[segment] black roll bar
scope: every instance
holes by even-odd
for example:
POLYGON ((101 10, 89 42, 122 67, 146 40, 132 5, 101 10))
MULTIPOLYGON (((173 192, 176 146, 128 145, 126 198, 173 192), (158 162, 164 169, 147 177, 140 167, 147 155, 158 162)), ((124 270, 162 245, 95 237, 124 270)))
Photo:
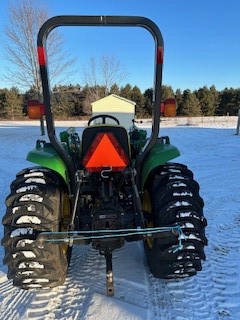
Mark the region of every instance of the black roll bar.
MULTIPOLYGON (((145 158, 156 142, 159 132, 161 93, 162 73, 163 57, 163 39, 160 31, 157 25, 152 21, 144 17, 130 16, 57 16, 51 18, 45 22, 39 31, 37 40, 40 71, 42 81, 43 95, 45 110, 47 128, 49 139, 53 146, 60 155, 66 164, 69 170, 72 193, 75 194, 75 170, 73 162, 68 156, 55 134, 54 122, 51 110, 50 97, 50 89, 47 66, 46 41, 49 34, 54 28, 61 26, 112 26, 117 27, 121 26, 130 27, 142 27, 148 30, 153 36, 155 43, 155 77, 154 86, 153 109, 153 113, 152 134, 147 144, 142 152, 136 160, 136 170, 140 173, 142 164, 145 158)), ((140 184, 139 178, 137 182, 138 188, 140 184)))

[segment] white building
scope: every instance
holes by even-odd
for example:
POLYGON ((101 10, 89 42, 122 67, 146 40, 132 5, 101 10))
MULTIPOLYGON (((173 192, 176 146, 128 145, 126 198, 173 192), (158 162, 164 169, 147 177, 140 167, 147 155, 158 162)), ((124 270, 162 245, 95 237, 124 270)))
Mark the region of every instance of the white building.
MULTIPOLYGON (((123 126, 127 129, 129 129, 133 124, 132 120, 134 119, 135 113, 135 107, 136 103, 127 99, 121 97, 114 94, 112 94, 99 100, 91 104, 92 108, 92 116, 94 116, 104 114, 108 114, 113 116, 117 118, 122 126, 123 126)), ((111 119, 106 119, 106 122, 111 124, 115 124, 116 122, 111 119)), ((101 123, 101 119, 97 119, 96 124, 101 123)))

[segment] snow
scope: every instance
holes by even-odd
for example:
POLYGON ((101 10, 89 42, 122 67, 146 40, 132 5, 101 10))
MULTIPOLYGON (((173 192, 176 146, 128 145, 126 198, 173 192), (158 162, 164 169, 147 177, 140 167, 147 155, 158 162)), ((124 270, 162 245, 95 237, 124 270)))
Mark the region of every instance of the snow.
MULTIPOLYGON (((235 135, 235 122, 228 123, 225 118, 225 123, 206 123, 190 125, 168 124, 163 121, 161 135, 169 135, 172 143, 180 148, 181 156, 174 161, 188 165, 193 172, 200 186, 200 193, 205 203, 204 211, 208 222, 206 233, 209 243, 205 250, 207 259, 203 264, 203 269, 196 276, 176 281, 156 279, 150 274, 141 242, 129 243, 123 248, 116 251, 113 256, 113 264, 115 291, 115 296, 111 298, 106 296, 105 279, 105 259, 89 246, 74 246, 71 263, 65 284, 51 290, 35 291, 30 292, 13 287, 11 282, 6 277, 7 268, 3 264, 4 248, 0 247, 0 297, 1 319, 5 320, 9 319, 18 320, 24 319, 67 320, 75 319, 94 320, 198 320, 202 319, 211 320, 240 320, 240 164, 240 136, 235 135)), ((0 122, 1 141, 0 146, 0 207, 1 217, 5 212, 5 199, 10 191, 9 187, 17 172, 30 165, 25 159, 27 152, 35 147, 35 140, 41 138, 38 123, 0 122)), ((36 269, 45 267, 32 261, 31 266, 36 269)), ((15 232, 22 233, 32 231, 24 228, 19 228, 15 232)), ((80 133, 84 124, 80 122, 75 123, 80 133)), ((35 194, 28 194, 30 198, 34 196, 35 201, 41 201, 35 194)), ((141 127, 151 127, 149 123, 142 123, 141 127)), ((20 267, 24 273, 26 265, 22 263, 20 267)), ((0 227, 1 239, 3 236, 3 226, 0 227)), ((63 128, 74 124, 60 124, 63 128)), ((181 215, 188 216, 187 208, 181 215)), ((29 174, 29 178, 35 179, 36 175, 29 174)), ((42 183, 39 181, 33 180, 28 182, 42 183)), ((28 244, 23 241, 18 246, 28 244)), ((17 213, 17 206, 13 211, 17 213)), ((27 254, 32 251, 23 251, 27 254)))
MULTIPOLYGON (((23 195, 19 200, 20 201, 31 201, 42 202, 43 200, 43 198, 36 194, 25 194, 27 195, 23 195)), ((25 188, 20 188, 20 189, 16 191, 18 192, 24 192, 25 190, 25 188), (24 190, 21 190, 22 189, 24 190)), ((30 187, 31 190, 35 188, 31 186, 30 187)), ((27 187, 26 189, 28 189, 27 187)))
MULTIPOLYGON (((21 254, 22 254, 27 258, 36 258, 36 255, 31 251, 21 251, 21 253, 21 254)), ((16 253, 17 254, 13 254, 13 258, 16 258, 18 254, 20 254, 20 253, 16 253)))
MULTIPOLYGON (((25 183, 32 183, 33 182, 42 184, 46 184, 46 181, 44 179, 36 178, 30 178, 26 180, 25 179, 25 183)), ((30 175, 25 175, 25 177, 28 176, 30 175)))
POLYGON ((37 189, 37 186, 31 185, 32 186, 22 187, 16 190, 17 193, 23 193, 27 191, 34 191, 32 190, 37 189))
MULTIPOLYGON (((24 177, 37 177, 35 176, 43 177, 43 173, 41 172, 32 172, 34 173, 29 173, 24 175, 24 177)), ((34 181, 38 180, 36 179, 29 179, 25 181, 29 183, 31 182, 34 181)), ((40 179, 37 181, 43 184, 45 183, 45 180, 44 179, 40 179)))
POLYGON ((185 187, 188 186, 184 183, 182 183, 176 182, 178 183, 174 183, 173 186, 174 187, 181 187, 181 186, 185 187))
MULTIPOLYGON (((35 205, 31 204, 28 204, 25 206, 28 212, 35 212, 36 208, 35 205)), ((20 209, 19 205, 18 207, 13 207, 12 209, 12 213, 15 214, 20 209)))
POLYGON ((174 191, 173 196, 188 196, 192 197, 194 195, 190 192, 175 192, 174 191))
POLYGON ((18 228, 11 232, 10 237, 14 238, 15 237, 22 235, 28 234, 32 234, 33 233, 33 229, 30 227, 26 227, 28 228, 18 228))
POLYGON ((27 263, 23 262, 19 264, 19 269, 24 269, 28 267, 33 268, 39 269, 43 269, 44 267, 44 265, 40 264, 40 263, 32 261, 33 262, 29 262, 27 263))
POLYGON ((16 222, 16 224, 29 223, 37 224, 41 224, 41 220, 38 217, 34 216, 28 216, 24 215, 20 217, 16 222))
POLYGON ((171 206, 170 205, 168 209, 170 210, 172 208, 180 206, 191 206, 191 203, 186 201, 179 201, 175 203, 171 206))
POLYGON ((194 225, 191 223, 185 223, 184 226, 186 228, 194 228, 194 225))

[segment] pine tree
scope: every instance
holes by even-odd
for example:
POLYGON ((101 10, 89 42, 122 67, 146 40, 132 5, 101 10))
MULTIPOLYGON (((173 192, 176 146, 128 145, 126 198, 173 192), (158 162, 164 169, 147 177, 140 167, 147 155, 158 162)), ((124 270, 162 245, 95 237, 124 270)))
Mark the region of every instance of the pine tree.
POLYGON ((174 98, 175 94, 174 96, 174 92, 171 86, 162 85, 161 92, 161 101, 163 101, 169 98, 174 98))
POLYGON ((23 97, 20 93, 18 89, 19 88, 13 87, 10 89, 1 89, 0 92, 0 116, 4 118, 14 120, 19 117, 23 116, 23 97))
POLYGON ((176 107, 177 111, 177 115, 181 115, 180 114, 182 107, 183 100, 182 99, 182 93, 180 89, 177 89, 175 93, 176 107))
POLYGON ((153 102, 153 90, 154 89, 150 88, 146 90, 145 89, 144 96, 145 101, 144 104, 144 112, 147 117, 151 117, 152 116, 153 102))
POLYGON ((217 115, 231 115, 229 116, 237 115, 238 113, 238 109, 240 106, 240 92, 239 94, 240 89, 229 88, 225 88, 225 89, 221 91, 220 96, 220 101, 219 105, 217 109, 217 115))
POLYGON ((127 99, 131 100, 131 97, 132 87, 129 83, 124 86, 126 87, 121 87, 120 94, 122 97, 127 99))
POLYGON ((110 89, 110 94, 112 94, 119 95, 120 93, 120 88, 119 87, 116 83, 112 85, 110 89))
POLYGON ((206 116, 214 116, 215 114, 216 109, 218 105, 219 100, 219 96, 217 91, 215 87, 213 86, 209 87, 211 88, 209 89, 205 86, 202 88, 198 89, 195 93, 199 100, 201 108, 202 114, 206 116))
POLYGON ((140 89, 136 86, 134 86, 131 91, 131 93, 130 97, 132 101, 136 102, 136 113, 137 117, 141 117, 145 116, 144 109, 144 101, 145 103, 144 96, 142 94, 140 89))
POLYGON ((185 90, 184 90, 182 98, 183 99, 181 108, 179 109, 178 110, 178 115, 187 116, 200 116, 201 114, 200 104, 198 99, 195 94, 196 93, 192 93, 189 89, 185 90))
POLYGON ((82 107, 83 99, 83 95, 80 90, 80 86, 78 85, 73 85, 69 84, 71 85, 62 85, 56 86, 53 88, 52 103, 52 107, 54 115, 60 116, 63 117, 68 117, 82 115, 83 113, 83 105, 82 107))

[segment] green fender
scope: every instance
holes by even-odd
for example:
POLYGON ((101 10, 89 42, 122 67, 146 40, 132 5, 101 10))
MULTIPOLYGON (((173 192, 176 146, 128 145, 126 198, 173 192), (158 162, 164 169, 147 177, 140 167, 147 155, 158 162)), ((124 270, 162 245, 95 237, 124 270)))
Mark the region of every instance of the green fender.
POLYGON ((176 146, 170 144, 170 140, 169 137, 160 137, 162 138, 158 138, 157 142, 152 149, 142 167, 141 190, 145 189, 144 188, 144 185, 152 171, 161 165, 181 155, 180 154, 180 153, 176 146))
POLYGON ((29 152, 26 159, 31 162, 52 170, 58 173, 64 179, 67 184, 68 182, 68 171, 66 166, 64 162, 57 152, 54 149, 50 143, 45 143, 43 144, 39 141, 37 141, 36 146, 36 148, 29 152))

